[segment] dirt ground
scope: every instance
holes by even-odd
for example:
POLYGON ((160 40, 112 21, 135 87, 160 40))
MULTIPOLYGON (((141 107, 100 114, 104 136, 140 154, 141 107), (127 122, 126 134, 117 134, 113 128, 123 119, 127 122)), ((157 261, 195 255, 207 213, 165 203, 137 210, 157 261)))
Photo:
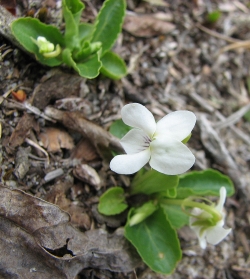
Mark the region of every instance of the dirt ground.
MULTIPOLYGON (((108 169, 108 159, 104 151, 98 148, 106 134, 100 134, 100 142, 96 142, 82 130, 85 125, 90 125, 89 129, 96 129, 93 123, 107 130, 114 120, 120 119, 120 110, 126 103, 137 102, 143 104, 159 119, 171 111, 183 109, 193 111, 198 118, 192 138, 188 144, 197 159, 192 170, 216 169, 229 176, 234 183, 236 191, 235 195, 227 199, 226 206, 227 213, 226 224, 234 230, 223 242, 216 246, 209 245, 205 251, 200 248, 197 240, 189 228, 183 228, 179 232, 184 257, 177 267, 175 273, 169 276, 156 274, 140 263, 133 271, 127 271, 125 267, 128 263, 118 262, 115 268, 108 268, 108 264, 93 263, 83 266, 84 270, 78 265, 79 274, 75 278, 88 278, 193 279, 250 279, 250 134, 250 117, 243 116, 250 110, 250 18, 250 3, 246 0, 239 1, 235 0, 151 1, 127 0, 127 13, 123 31, 113 49, 126 61, 128 68, 128 75, 119 81, 113 81, 102 76, 92 80, 87 80, 78 76, 68 68, 52 69, 42 66, 2 36, 4 32, 0 31, 0 121, 1 126, 0 159, 0 183, 9 190, 18 189, 57 206, 71 215, 71 224, 81 233, 99 229, 105 232, 112 233, 124 225, 124 217, 104 218, 97 211, 98 198, 111 186, 129 187, 131 177, 117 175, 108 169), (15 100, 11 91, 24 90, 28 98, 22 103, 15 100), (214 24, 207 20, 207 14, 218 10, 222 14, 214 24), (161 2, 162 5, 156 5, 152 2, 161 2), (85 124, 86 119, 92 121, 85 124)), ((26 15, 28 10, 34 9, 35 13, 43 6, 48 7, 47 23, 62 25, 60 0, 36 1, 18 0, 17 16, 26 15)), ((2 256, 0 260, 0 278, 49 278, 47 277, 33 277, 21 272, 15 277, 5 270, 21 264, 9 258, 5 261, 2 256)), ((103 1, 84 1, 86 6, 82 20, 92 23, 103 1)), ((67 275, 54 272, 60 264, 48 263, 53 278, 74 278, 67 275)), ((33 219, 26 218, 27 231, 34 237, 34 233, 29 231, 33 219)), ((123 252, 124 245, 121 235, 117 251, 123 252)), ((19 215, 20 222, 30 213, 28 208, 23 215, 19 215)), ((1 245, 9 246, 10 242, 5 242, 1 233, 1 245)), ((22 196, 15 199, 24 201, 28 196, 22 196)), ((61 257, 47 249, 47 253, 51 252, 55 257, 61 257)), ((0 217, 5 218, 2 212, 0 217)))

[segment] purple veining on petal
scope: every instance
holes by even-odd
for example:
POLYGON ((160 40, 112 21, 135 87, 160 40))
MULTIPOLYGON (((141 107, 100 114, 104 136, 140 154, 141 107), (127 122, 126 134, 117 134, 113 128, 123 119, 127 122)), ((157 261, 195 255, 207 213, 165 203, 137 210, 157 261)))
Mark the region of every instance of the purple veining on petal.
POLYGON ((151 142, 152 142, 151 138, 147 136, 143 136, 144 142, 145 143, 141 146, 142 148, 143 149, 139 149, 138 152, 140 152, 148 148, 149 147, 151 142))

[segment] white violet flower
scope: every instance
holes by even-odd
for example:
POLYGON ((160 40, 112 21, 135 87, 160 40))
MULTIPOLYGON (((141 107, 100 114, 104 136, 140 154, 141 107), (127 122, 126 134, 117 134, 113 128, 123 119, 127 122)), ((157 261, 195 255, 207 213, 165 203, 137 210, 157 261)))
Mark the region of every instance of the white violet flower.
POLYGON ((35 39, 31 37, 31 40, 37 45, 39 49, 39 53, 40 53, 46 58, 53 58, 57 56, 61 53, 61 48, 59 44, 57 44, 55 48, 54 44, 49 41, 44 37, 40 36, 38 36, 36 41, 35 39))
POLYGON ((54 51, 54 44, 48 41, 45 37, 39 36, 38 35, 36 42, 37 46, 39 47, 39 51, 42 53, 45 53, 54 51))
POLYGON ((218 204, 213 208, 216 213, 218 218, 219 215, 219 220, 217 219, 214 226, 214 217, 210 213, 199 208, 194 208, 191 213, 193 216, 190 217, 190 227, 195 233, 199 240, 199 245, 200 243, 201 248, 206 249, 207 242, 213 245, 217 245, 220 242, 231 232, 231 228, 227 229, 223 228, 224 224, 225 215, 223 207, 226 199, 226 188, 221 186, 220 193, 220 198, 218 204))
POLYGON ((144 106, 137 103, 133 103, 124 106, 121 111, 122 118, 125 124, 134 127, 121 140, 121 144, 127 154, 115 156, 110 163, 110 168, 115 172, 121 174, 132 174, 140 170, 148 161, 152 168, 162 173, 169 175, 175 175, 183 173, 192 167, 195 161, 195 157, 188 148, 182 141, 190 135, 196 121, 196 116, 191 111, 178 111, 170 113, 156 123, 152 113, 144 106))

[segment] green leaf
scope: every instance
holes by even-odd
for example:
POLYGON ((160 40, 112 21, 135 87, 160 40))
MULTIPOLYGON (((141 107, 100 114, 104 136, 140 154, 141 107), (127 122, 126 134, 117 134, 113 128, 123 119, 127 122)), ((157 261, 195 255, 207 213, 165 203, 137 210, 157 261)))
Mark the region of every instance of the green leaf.
POLYGON ((11 25, 11 29, 13 34, 20 44, 28 51, 34 54, 37 60, 43 64, 53 67, 62 64, 61 56, 60 55, 54 58, 45 58, 40 52, 39 54, 39 49, 37 45, 33 42, 31 38, 35 39, 36 41, 38 36, 44 36, 47 40, 55 45, 59 44, 62 48, 64 45, 64 40, 62 35, 56 27, 42 23, 38 19, 32 18, 26 17, 28 18, 20 18, 14 21, 11 25))
POLYGON ((219 11, 214 11, 210 13, 209 13, 206 18, 206 21, 209 23, 214 23, 218 21, 221 16, 221 12, 219 11))
POLYGON ((141 206, 137 208, 132 210, 130 216, 129 221, 129 225, 132 226, 137 224, 141 222, 147 218, 156 211, 158 207, 155 203, 155 202, 151 200, 145 203, 141 206))
POLYGON ((203 171, 194 171, 180 176, 180 180, 177 189, 177 198, 182 199, 193 195, 198 196, 205 196, 209 195, 214 196, 219 196, 219 191, 222 186, 226 187, 227 192, 227 196, 232 196, 234 193, 234 187, 232 182, 228 176, 222 174, 218 171, 210 169, 203 171))
POLYGON ((101 66, 101 62, 100 62, 98 53, 88 58, 89 59, 85 61, 80 63, 77 63, 73 60, 71 50, 66 48, 63 52, 62 54, 63 58, 63 62, 74 69, 76 71, 77 71, 80 76, 91 79, 96 77, 100 74, 99 73, 101 66))
POLYGON ((246 114, 245 112, 244 118, 249 122, 250 122, 250 112, 249 110, 246 114))
POLYGON ((161 204, 161 206, 165 213, 167 217, 173 228, 178 229, 184 226, 185 225, 189 224, 189 216, 185 213, 183 211, 181 207, 182 206, 176 205, 161 204))
POLYGON ((189 141, 192 135, 192 133, 190 133, 186 138, 182 140, 182 143, 185 144, 189 141))
POLYGON ((179 241, 175 230, 172 228, 163 211, 160 207, 159 209, 142 222, 138 224, 133 226, 129 226, 129 220, 125 227, 125 237, 134 245, 144 262, 154 271, 159 273, 168 274, 172 273, 181 257, 181 251, 179 241))
POLYGON ((123 188, 119 187, 113 187, 108 190, 101 196, 99 200, 98 209, 101 214, 108 215, 115 215, 120 213, 124 211, 128 206, 124 201, 125 201, 124 191, 123 188))
POLYGON ((63 7, 62 5, 63 10, 63 14, 65 22, 65 39, 66 47, 71 50, 80 48, 79 30, 79 26, 78 26, 81 13, 84 7, 84 6, 81 2, 80 5, 76 3, 80 1, 74 0, 76 1, 70 0, 63 0, 63 7))
POLYGON ((109 129, 109 132, 113 135, 120 139, 127 134, 127 132, 131 130, 132 129, 131 127, 126 125, 122 120, 123 119, 119 119, 119 120, 114 121, 111 125, 109 129))
POLYGON ((84 41, 89 40, 93 31, 94 27, 94 25, 93 24, 85 23, 80 23, 79 26, 79 40, 81 41, 81 45, 83 45, 84 41))
POLYGON ((110 78, 115 80, 119 79, 123 77, 127 74, 127 70, 126 65, 123 59, 118 55, 110 51, 107 51, 101 58, 102 65, 101 72, 101 73, 110 78))
POLYGON ((170 198, 176 198, 177 194, 177 189, 175 188, 169 188, 171 189, 167 189, 166 193, 163 195, 170 198))
POLYGON ((76 24, 79 25, 80 20, 83 9, 84 11, 85 5, 79 0, 63 0, 63 5, 67 7, 70 12, 73 16, 73 18, 76 24))
POLYGON ((131 194, 143 193, 148 195, 159 192, 165 192, 170 189, 177 187, 179 179, 179 177, 175 175, 166 175, 162 173, 160 173, 152 169, 152 170, 148 171, 145 173, 137 173, 132 182, 131 187, 131 194))
POLYGON ((126 7, 126 0, 106 0, 103 5, 98 15, 94 24, 95 28, 92 38, 92 42, 96 42, 98 41, 102 42, 102 55, 104 55, 107 51, 111 49, 119 34, 121 32, 123 20, 125 15, 126 7))

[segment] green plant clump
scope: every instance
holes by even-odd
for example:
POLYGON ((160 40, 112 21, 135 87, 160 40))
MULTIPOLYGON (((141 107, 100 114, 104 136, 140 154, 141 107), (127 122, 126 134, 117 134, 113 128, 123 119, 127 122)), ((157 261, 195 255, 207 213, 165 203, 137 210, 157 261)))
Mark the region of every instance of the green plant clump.
POLYGON ((113 79, 119 79, 125 75, 127 70, 125 63, 121 57, 113 52, 111 50, 121 30, 126 8, 126 0, 106 0, 103 5, 93 24, 80 22, 81 15, 85 7, 83 3, 79 0, 62 0, 62 8, 65 25, 65 31, 63 35, 59 29, 54 26, 45 24, 34 18, 20 18, 14 21, 11 26, 12 33, 24 48, 35 55, 36 59, 41 63, 52 67, 64 64, 74 69, 80 76, 91 79, 96 77, 101 73, 113 79))

